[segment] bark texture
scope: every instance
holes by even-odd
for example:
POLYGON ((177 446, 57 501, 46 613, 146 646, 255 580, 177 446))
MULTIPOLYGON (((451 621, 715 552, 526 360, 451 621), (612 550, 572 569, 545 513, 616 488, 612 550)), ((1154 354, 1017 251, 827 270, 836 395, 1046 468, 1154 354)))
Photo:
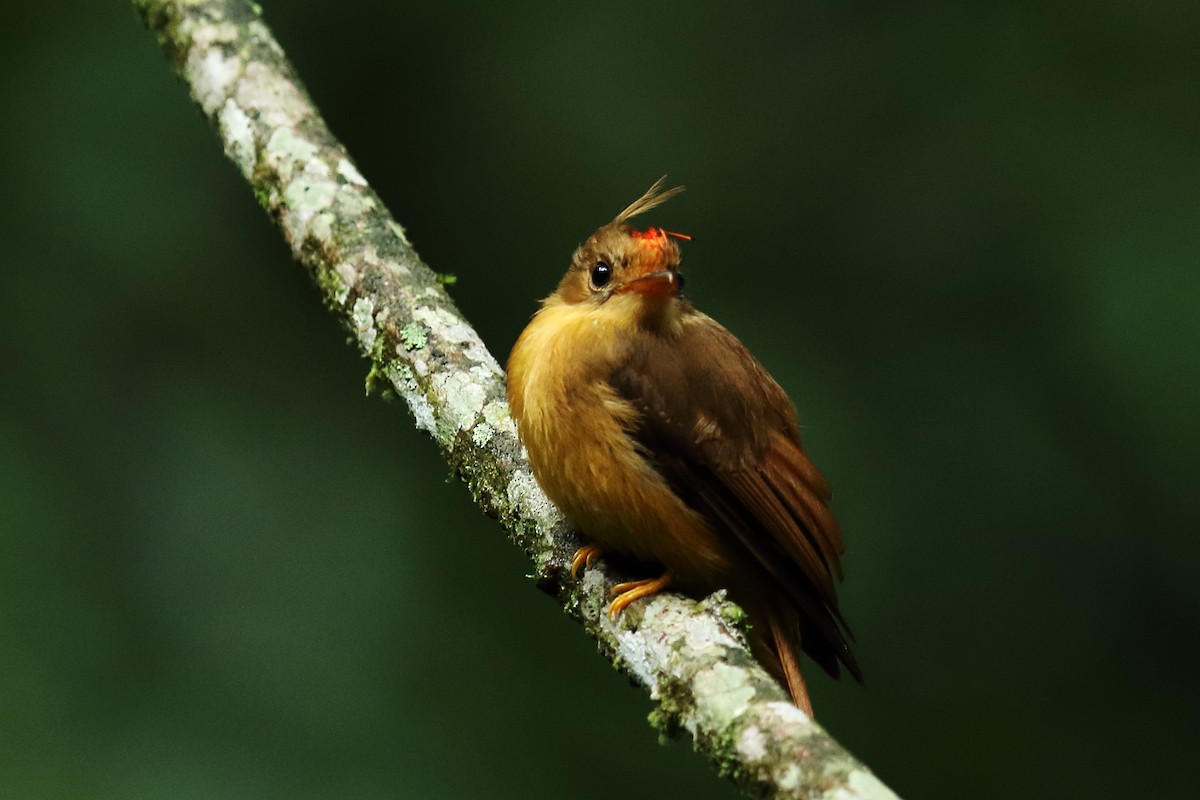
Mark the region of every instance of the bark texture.
POLYGON ((617 667, 633 676, 659 704, 650 719, 664 733, 686 731, 718 770, 751 796, 778 798, 895 798, 894 794, 820 727, 789 702, 783 690, 751 658, 745 644, 742 612, 718 593, 700 602, 669 593, 636 603, 614 623, 605 612, 613 579, 602 562, 572 580, 567 565, 580 540, 536 485, 507 410, 503 370, 450 300, 438 275, 419 260, 401 226, 394 221, 326 125, 261 17, 261 7, 246 0, 133 0, 148 26, 155 32, 172 65, 220 136, 226 154, 248 181, 260 203, 277 222, 297 261, 310 270, 328 308, 342 320, 371 364, 368 383, 385 382, 406 400, 417 425, 431 434, 480 507, 496 519, 533 561, 535 581, 582 623, 617 667))

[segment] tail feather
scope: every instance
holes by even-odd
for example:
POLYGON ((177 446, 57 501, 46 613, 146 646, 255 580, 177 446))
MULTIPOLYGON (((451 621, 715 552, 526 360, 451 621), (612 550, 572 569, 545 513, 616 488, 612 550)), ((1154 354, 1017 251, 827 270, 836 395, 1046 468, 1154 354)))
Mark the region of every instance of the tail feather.
POLYGON ((773 609, 768 615, 772 643, 777 656, 784 681, 795 705, 813 719, 813 710, 806 684, 800 669, 799 656, 801 649, 799 626, 794 614, 785 612, 781 615, 778 611, 773 609))

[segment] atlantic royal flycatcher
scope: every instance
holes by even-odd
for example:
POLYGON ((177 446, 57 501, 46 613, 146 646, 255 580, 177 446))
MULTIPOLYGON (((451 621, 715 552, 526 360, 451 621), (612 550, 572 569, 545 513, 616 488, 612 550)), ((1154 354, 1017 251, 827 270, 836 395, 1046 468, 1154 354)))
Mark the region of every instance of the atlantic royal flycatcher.
POLYGON ((566 516, 592 543, 575 554, 573 573, 606 552, 647 566, 657 576, 616 586, 610 614, 669 586, 697 594, 723 588, 750 616, 750 644, 756 657, 786 684, 797 707, 813 713, 798 659, 802 650, 835 678, 843 665, 861 682, 861 674, 847 643, 849 633, 837 607, 833 576, 841 577, 842 537, 827 504, 831 496, 828 484, 803 451, 795 412, 785 392, 734 336, 684 298, 678 240, 688 237, 660 229, 634 230, 627 221, 674 197, 683 187, 662 190, 662 179, 577 248, 565 275, 520 336, 508 361, 508 398, 537 481, 566 516))

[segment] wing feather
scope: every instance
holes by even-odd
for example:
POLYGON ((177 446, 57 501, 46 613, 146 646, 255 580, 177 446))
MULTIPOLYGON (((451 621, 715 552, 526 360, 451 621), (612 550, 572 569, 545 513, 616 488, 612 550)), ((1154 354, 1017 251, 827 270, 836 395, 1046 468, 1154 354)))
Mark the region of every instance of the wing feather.
POLYGON ((803 452, 798 443, 776 433, 764 458, 762 469, 763 476, 801 523, 803 533, 810 535, 825 561, 840 580, 843 576, 839 558, 844 552, 844 546, 838 525, 827 505, 831 494, 823 477, 803 452))
POLYGON ((846 640, 850 633, 837 607, 834 576, 841 578, 840 556, 844 548, 839 528, 827 506, 830 494, 828 483, 803 452, 793 409, 785 393, 732 334, 704 315, 695 312, 678 337, 644 337, 625 365, 614 372, 609 383, 639 412, 631 434, 680 499, 699 512, 759 569, 773 590, 770 594, 795 611, 777 616, 798 617, 802 647, 828 672, 836 677, 840 660, 859 681, 862 677, 846 640), (722 364, 719 370, 702 368, 715 363, 722 364))

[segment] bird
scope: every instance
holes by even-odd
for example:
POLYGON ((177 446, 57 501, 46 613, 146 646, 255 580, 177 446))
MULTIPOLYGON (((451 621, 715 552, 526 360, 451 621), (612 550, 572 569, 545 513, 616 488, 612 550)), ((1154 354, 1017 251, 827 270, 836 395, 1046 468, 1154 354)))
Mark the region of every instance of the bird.
POLYGON ((614 618, 633 602, 670 588, 700 596, 721 589, 747 613, 750 651, 787 690, 796 706, 812 717, 812 705, 800 665, 801 651, 835 679, 843 667, 861 684, 862 674, 848 643, 854 639, 838 607, 834 578, 842 580, 843 539, 829 507, 831 488, 802 448, 797 415, 785 391, 732 333, 693 306, 684 294, 680 242, 692 237, 660 228, 635 229, 629 222, 679 194, 684 187, 664 188, 665 176, 577 247, 565 274, 519 336, 507 361, 509 406, 534 475, 547 496, 588 541, 572 558, 572 575, 609 555, 645 570, 648 577, 615 585, 609 612, 614 618))

